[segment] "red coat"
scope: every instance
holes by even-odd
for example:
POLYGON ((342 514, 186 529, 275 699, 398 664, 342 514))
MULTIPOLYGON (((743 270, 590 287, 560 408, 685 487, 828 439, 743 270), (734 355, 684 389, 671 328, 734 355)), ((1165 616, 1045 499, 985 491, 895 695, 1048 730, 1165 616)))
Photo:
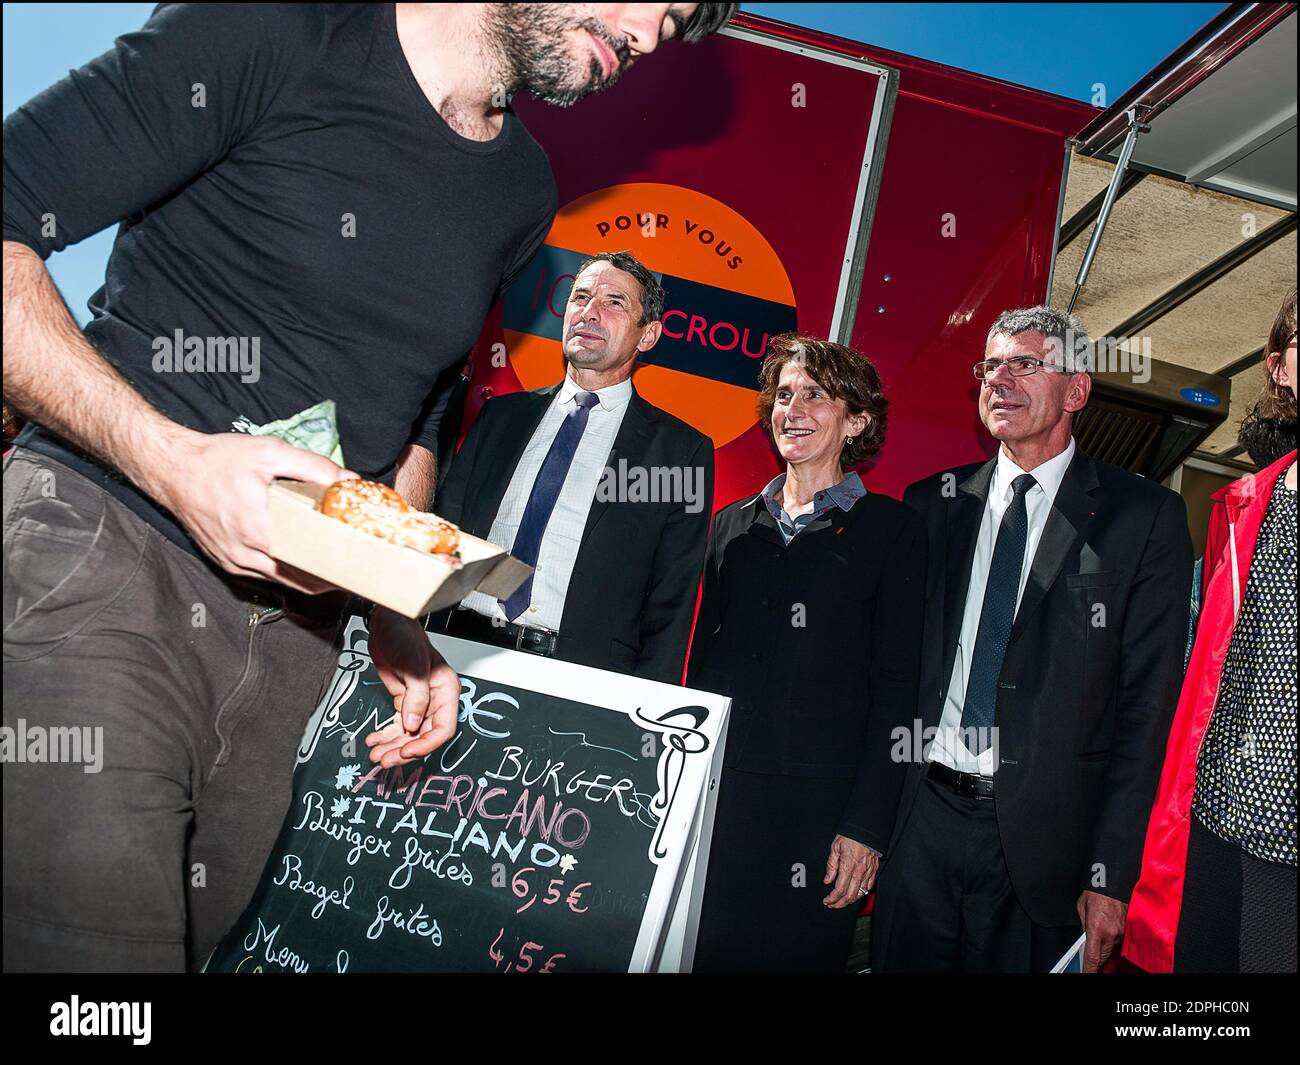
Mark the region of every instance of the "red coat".
POLYGON ((1243 477, 1215 493, 1203 566, 1203 601, 1194 644, 1167 746, 1165 761, 1146 838, 1141 875, 1130 900, 1122 952, 1125 958, 1149 972, 1172 972, 1178 923, 1182 906, 1197 758, 1217 699, 1222 670, 1245 589, 1257 536, 1277 480, 1297 458, 1295 450, 1263 471, 1243 477))

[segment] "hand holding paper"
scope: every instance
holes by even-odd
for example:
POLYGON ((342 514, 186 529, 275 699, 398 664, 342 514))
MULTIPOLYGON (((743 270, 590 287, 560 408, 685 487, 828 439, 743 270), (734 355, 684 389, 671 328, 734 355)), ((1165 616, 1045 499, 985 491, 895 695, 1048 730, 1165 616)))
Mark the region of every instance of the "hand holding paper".
POLYGON ((1083 891, 1077 905, 1081 924, 1086 936, 1081 969, 1083 973, 1099 973, 1119 945, 1124 933, 1127 905, 1120 901, 1093 891, 1083 891))
POLYGON ((169 442, 167 453, 159 456, 155 497, 179 519, 201 549, 225 571, 234 575, 272 580, 311 594, 332 590, 331 586, 271 557, 267 486, 278 477, 323 484, 357 476, 328 459, 270 437, 254 438, 237 434, 206 434, 181 429, 182 436, 169 442))

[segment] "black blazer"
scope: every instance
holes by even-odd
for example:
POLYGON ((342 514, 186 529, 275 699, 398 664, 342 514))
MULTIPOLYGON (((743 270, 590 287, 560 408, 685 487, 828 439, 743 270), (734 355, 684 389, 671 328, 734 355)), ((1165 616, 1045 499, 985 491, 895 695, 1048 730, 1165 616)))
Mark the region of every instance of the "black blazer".
MULTIPOLYGON (((1041 538, 1013 627, 1001 674, 994 719, 999 747, 994 800, 1006 864, 1017 899, 1036 923, 1058 925, 1077 923, 1076 899, 1086 888, 1127 902, 1139 872, 1146 829, 1180 686, 1193 562, 1184 502, 1170 490, 1077 451, 1065 474, 1041 538)), ((937 728, 951 677, 977 536, 997 459, 936 475, 911 486, 903 498, 924 517, 930 548, 919 717, 926 728, 937 728)), ((900 806, 896 836, 905 826, 925 767, 913 764, 900 806)))
MULTIPOLYGON (((567 591, 556 652, 559 659, 675 684, 680 684, 712 508, 714 450, 710 438, 641 398, 634 390, 607 462, 616 471, 622 459, 630 466, 703 469, 703 489, 698 512, 689 513, 684 502, 593 501, 567 591)), ((488 401, 474 423, 437 494, 434 511, 474 535, 486 539, 521 455, 559 387, 560 383, 541 389, 507 394, 488 401)))
POLYGON ((726 507, 716 516, 705 566, 704 585, 687 686, 731 696, 732 702, 724 766, 735 769, 815 778, 849 796, 836 832, 884 852, 894 820, 904 766, 891 755, 893 729, 910 724, 914 714, 924 609, 925 539, 918 514, 892 498, 868 493, 847 512, 834 508, 810 524, 787 546, 761 495, 726 507))

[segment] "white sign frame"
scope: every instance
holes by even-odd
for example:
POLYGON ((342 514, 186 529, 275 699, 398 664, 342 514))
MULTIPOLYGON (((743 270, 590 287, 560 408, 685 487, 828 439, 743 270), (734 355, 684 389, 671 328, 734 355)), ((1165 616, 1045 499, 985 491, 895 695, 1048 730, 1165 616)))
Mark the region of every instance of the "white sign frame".
MULTIPOLYGON (((691 964, 725 744, 730 705, 729 697, 477 643, 437 633, 425 634, 457 673, 625 714, 643 730, 661 733, 658 772, 659 789, 651 806, 662 818, 647 853, 656 870, 629 966, 628 972, 681 971, 691 964), (701 708, 707 713, 702 722, 670 717, 684 707, 701 708)), ((355 737, 383 724, 371 718, 343 725, 338 712, 354 692, 361 673, 370 665, 365 619, 353 615, 346 624, 336 672, 307 725, 298 752, 297 763, 308 761, 322 736, 342 731, 355 737)), ((467 716, 462 705, 460 721, 467 716)))

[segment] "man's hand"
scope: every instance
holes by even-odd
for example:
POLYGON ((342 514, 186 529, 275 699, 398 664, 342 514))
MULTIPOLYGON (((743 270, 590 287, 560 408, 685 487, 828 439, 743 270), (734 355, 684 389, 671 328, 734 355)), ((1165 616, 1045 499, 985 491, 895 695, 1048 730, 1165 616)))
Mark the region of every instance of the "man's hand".
POLYGON ((369 631, 369 651, 379 676, 394 700, 397 713, 390 724, 366 737, 370 760, 391 768, 423 757, 440 747, 455 734, 461 685, 457 674, 431 645, 420 623, 377 605, 372 612, 369 631))
POLYGON ((227 572, 239 576, 273 580, 311 594, 332 590, 332 586, 273 559, 269 554, 270 523, 267 487, 277 477, 322 484, 358 476, 328 459, 271 438, 233 434, 205 434, 178 428, 163 469, 155 469, 146 487, 181 522, 203 551, 227 572))
POLYGON ((822 903, 831 908, 843 908, 856 903, 860 904, 874 884, 879 865, 879 857, 873 850, 858 842, 838 834, 832 844, 823 883, 836 885, 822 903))
POLYGON ((1081 962, 1082 973, 1099 973, 1121 941, 1126 923, 1127 904, 1093 891, 1083 891, 1078 900, 1077 909, 1083 931, 1086 935, 1081 962))

